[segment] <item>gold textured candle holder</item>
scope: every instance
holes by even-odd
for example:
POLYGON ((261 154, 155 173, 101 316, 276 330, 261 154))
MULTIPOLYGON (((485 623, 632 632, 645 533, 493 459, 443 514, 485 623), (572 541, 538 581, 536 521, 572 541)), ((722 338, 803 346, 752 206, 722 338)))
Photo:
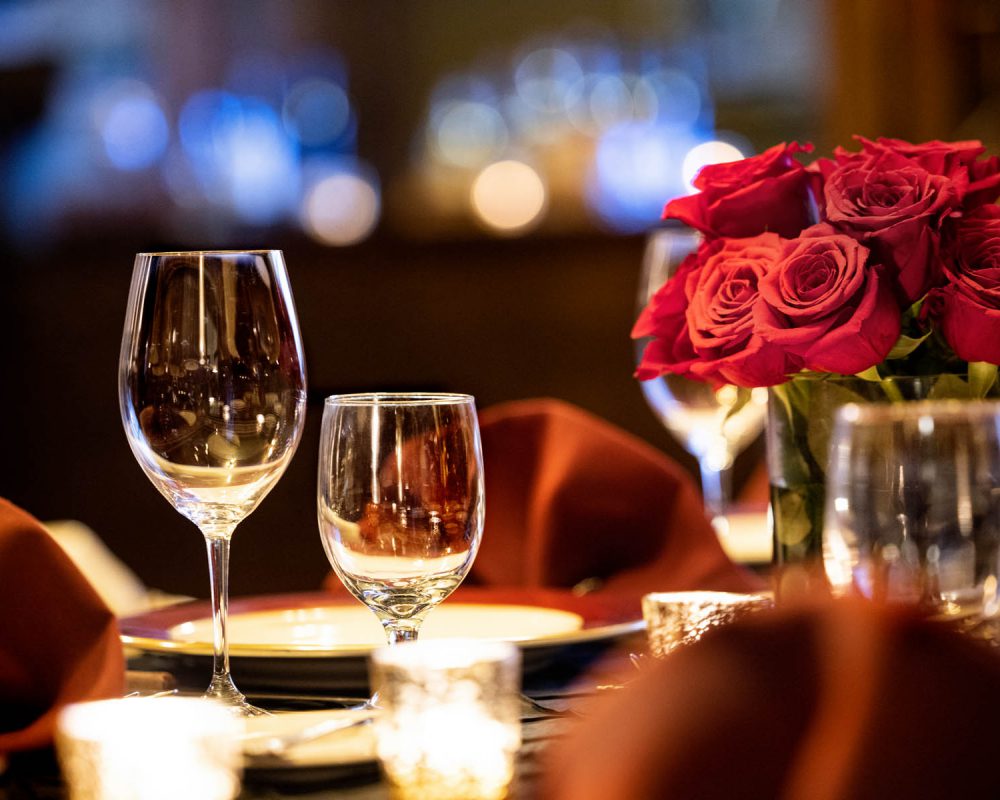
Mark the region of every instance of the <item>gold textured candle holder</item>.
POLYGON ((657 658, 662 658, 679 647, 695 642, 711 629, 730 623, 747 614, 773 606, 772 598, 764 594, 746 594, 706 591, 649 593, 642 598, 643 617, 646 623, 650 654, 657 658))
POLYGON ((232 800, 240 791, 242 722, 220 704, 204 698, 113 699, 70 705, 61 712, 57 722, 56 743, 58 756, 70 800, 232 800))
POLYGON ((403 800, 491 800, 505 797, 513 776, 515 755, 520 745, 520 681, 521 659, 519 650, 511 643, 458 640, 438 640, 398 644, 375 651, 370 659, 371 680, 383 712, 376 723, 377 753, 384 773, 392 787, 394 797, 403 800))

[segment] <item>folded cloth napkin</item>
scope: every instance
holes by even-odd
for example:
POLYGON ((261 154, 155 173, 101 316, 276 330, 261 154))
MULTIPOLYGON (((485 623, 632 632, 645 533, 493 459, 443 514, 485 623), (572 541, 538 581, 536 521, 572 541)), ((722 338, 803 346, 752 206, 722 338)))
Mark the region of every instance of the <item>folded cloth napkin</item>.
POLYGON ((501 404, 484 410, 480 417, 487 496, 485 534, 470 577, 478 583, 535 587, 593 586, 597 591, 639 598, 646 592, 697 588, 740 591, 760 588, 760 580, 728 559, 704 513, 701 497, 689 475, 662 452, 610 423, 566 402, 553 399, 532 399, 501 404))
POLYGON ((57 712, 66 703, 120 695, 124 685, 124 658, 115 617, 61 548, 34 518, 7 501, 0 498, 0 683, 0 754, 44 747, 51 742, 57 712))
POLYGON ((837 601, 806 607, 763 612, 721 629, 651 665, 628 688, 601 698, 579 727, 550 750, 542 796, 548 800, 637 800, 729 797, 795 800, 992 797, 1000 796, 1000 772, 994 769, 1000 702, 1000 659, 996 651, 939 623, 859 601, 837 601))

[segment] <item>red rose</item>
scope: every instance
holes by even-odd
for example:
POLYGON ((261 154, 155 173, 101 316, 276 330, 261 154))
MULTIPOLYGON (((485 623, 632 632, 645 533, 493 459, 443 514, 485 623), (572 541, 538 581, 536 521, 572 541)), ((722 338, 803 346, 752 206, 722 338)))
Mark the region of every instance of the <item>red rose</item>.
POLYGON ((1000 158, 994 156, 982 161, 977 160, 987 149, 977 140, 953 142, 931 141, 919 144, 914 144, 898 139, 880 138, 873 142, 862 137, 857 137, 865 153, 876 155, 891 151, 916 163, 931 174, 948 177, 958 189, 963 209, 970 210, 984 204, 995 202, 1000 195, 1000 158))
POLYGON ((943 217, 957 209, 959 193, 951 178, 930 173, 918 164, 894 152, 887 151, 876 155, 837 153, 838 166, 828 173, 824 189, 826 219, 838 229, 857 238, 874 251, 877 260, 893 270, 903 298, 910 303, 921 297, 938 278, 939 230, 943 217))
POLYGON ((991 205, 982 207, 958 222, 953 240, 946 249, 947 255, 944 266, 945 285, 931 292, 926 303, 944 338, 958 357, 967 361, 985 361, 995 364, 1000 363, 1000 206, 991 205))
POLYGON ((666 204, 663 217, 680 220, 710 237, 751 237, 766 232, 773 232, 791 238, 815 221, 815 205, 820 175, 808 170, 794 158, 795 153, 812 151, 812 145, 794 142, 775 146, 756 156, 733 162, 704 166, 693 182, 699 193, 675 199, 666 204))
POLYGON ((784 382, 790 372, 797 371, 799 365, 787 359, 781 349, 771 345, 754 332, 754 308, 759 299, 758 283, 774 264, 781 252, 781 239, 775 234, 767 233, 753 238, 716 240, 705 243, 682 263, 677 274, 656 293, 642 313, 632 332, 633 337, 655 337, 646 347, 636 375, 641 379, 653 378, 666 373, 680 374, 718 384, 729 383, 748 387, 765 386, 784 382))
POLYGON ((853 375, 879 363, 886 357, 900 334, 900 311, 892 290, 876 269, 868 263, 869 250, 850 237, 835 233, 829 225, 820 225, 804 232, 800 238, 786 243, 780 261, 760 282, 761 303, 757 307, 755 326, 760 336, 784 349, 790 356, 799 358, 806 370, 853 375))

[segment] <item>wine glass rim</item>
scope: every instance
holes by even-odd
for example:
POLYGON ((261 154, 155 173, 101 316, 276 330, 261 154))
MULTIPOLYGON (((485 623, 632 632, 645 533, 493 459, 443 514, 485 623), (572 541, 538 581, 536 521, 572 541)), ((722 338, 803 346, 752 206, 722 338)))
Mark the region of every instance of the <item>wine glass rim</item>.
POLYGON ((1000 420, 1000 400, 976 399, 943 398, 901 402, 865 403, 848 403, 837 410, 837 417, 840 422, 851 424, 868 424, 882 422, 894 422, 925 417, 932 417, 936 419, 983 418, 996 417, 1000 420))
POLYGON ((214 256, 237 255, 263 255, 277 253, 281 253, 281 249, 265 248, 263 249, 227 249, 191 250, 159 251, 141 252, 135 254, 137 258, 159 257, 170 256, 214 256))
POLYGON ((329 406, 342 405, 367 406, 382 405, 444 405, 474 403, 474 398, 471 394, 442 392, 364 392, 330 395, 325 400, 325 405, 329 406))

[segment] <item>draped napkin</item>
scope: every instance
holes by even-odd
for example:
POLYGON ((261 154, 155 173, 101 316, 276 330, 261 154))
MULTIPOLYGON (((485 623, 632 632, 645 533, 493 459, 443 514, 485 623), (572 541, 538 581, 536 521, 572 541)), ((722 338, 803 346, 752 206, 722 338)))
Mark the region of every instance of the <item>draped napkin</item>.
POLYGON ((939 623, 858 601, 840 601, 761 613, 723 628, 653 664, 625 689, 601 698, 576 730, 552 748, 545 776, 545 800, 638 800, 728 797, 800 800, 990 797, 1000 796, 1000 773, 994 768, 1000 715, 1000 656, 996 651, 939 623))
MULTIPOLYGON (((480 413, 486 492, 486 518, 482 545, 465 584, 507 588, 581 590, 598 593, 615 603, 628 602, 638 611, 640 597, 646 592, 691 589, 743 591, 760 589, 763 581, 728 559, 706 517, 700 494, 688 473, 662 452, 609 422, 564 401, 545 398, 509 402, 488 408, 480 413)), ((331 573, 326 582, 327 589, 342 591, 339 580, 331 573)))
POLYGON ((44 747, 51 742, 57 712, 66 703, 120 695, 124 685, 124 660, 115 617, 61 548, 32 516, 5 500, 0 498, 0 754, 44 747))
POLYGON ((564 401, 545 398, 509 402, 486 409, 480 416, 487 498, 486 526, 481 548, 470 577, 478 583, 532 587, 590 586, 600 592, 638 599, 646 592, 700 588, 739 591, 759 588, 760 580, 728 559, 706 517, 699 492, 685 470, 651 445, 602 419, 564 401))

